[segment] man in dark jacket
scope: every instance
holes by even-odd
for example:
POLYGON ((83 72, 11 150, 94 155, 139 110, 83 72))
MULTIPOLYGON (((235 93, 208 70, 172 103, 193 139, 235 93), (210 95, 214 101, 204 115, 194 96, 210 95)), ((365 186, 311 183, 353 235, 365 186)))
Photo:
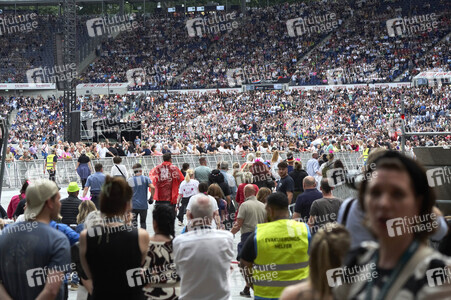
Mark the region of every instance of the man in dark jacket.
POLYGON ((68 194, 68 198, 61 200, 61 208, 60 213, 62 217, 62 223, 69 226, 72 224, 78 224, 76 219, 79 212, 78 206, 83 202, 78 198, 80 188, 76 182, 71 182, 67 189, 68 194))

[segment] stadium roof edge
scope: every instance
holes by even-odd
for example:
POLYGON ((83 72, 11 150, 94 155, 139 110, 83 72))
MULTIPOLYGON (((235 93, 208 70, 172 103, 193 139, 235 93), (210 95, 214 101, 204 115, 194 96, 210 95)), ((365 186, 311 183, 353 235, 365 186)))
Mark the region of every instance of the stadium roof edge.
MULTIPOLYGON (((63 0, 0 0, 0 5, 33 5, 37 4, 44 5, 57 5, 64 2, 63 0)), ((85 3, 101 3, 102 1, 103 0, 81 0, 76 2, 82 4, 85 3)), ((112 4, 116 3, 117 4, 118 2, 113 0, 109 1, 108 0, 104 0, 103 2, 106 4, 112 4)), ((144 1, 142 0, 126 0, 129 2, 137 3, 141 3, 144 1)), ((148 2, 155 2, 158 0, 145 0, 148 2)))

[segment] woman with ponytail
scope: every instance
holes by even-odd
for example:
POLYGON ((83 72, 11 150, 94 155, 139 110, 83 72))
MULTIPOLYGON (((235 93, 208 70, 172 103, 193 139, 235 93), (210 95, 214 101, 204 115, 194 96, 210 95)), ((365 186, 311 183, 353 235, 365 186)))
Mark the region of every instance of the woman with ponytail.
POLYGON ((144 267, 148 285, 143 290, 148 300, 156 300, 160 299, 171 300, 177 300, 180 294, 180 278, 177 274, 174 262, 173 248, 172 241, 175 235, 174 227, 175 215, 174 211, 170 206, 164 205, 157 205, 153 211, 153 226, 155 234, 150 238, 149 247, 144 267))
POLYGON ((198 189, 199 183, 198 181, 194 179, 194 170, 190 169, 186 170, 186 175, 184 181, 182 181, 179 187, 179 193, 177 201, 177 206, 179 207, 179 211, 177 217, 179 221, 178 224, 179 226, 183 226, 184 215, 185 215, 187 205, 188 205, 190 197, 199 193, 198 189))
POLYGON ((307 281, 286 288, 283 292, 279 300, 295 300, 299 299, 312 300, 333 300, 332 289, 328 283, 326 272, 331 269, 338 268, 343 265, 344 258, 350 246, 350 235, 343 225, 332 223, 327 223, 314 236, 310 253, 310 275, 307 281))
POLYGON ((100 202, 101 222, 95 225, 87 221, 86 228, 80 235, 80 257, 82 266, 88 278, 83 284, 94 299, 123 299, 138 300, 145 299, 142 284, 145 278, 139 278, 141 274, 133 273, 136 285, 130 286, 129 281, 129 270, 139 269, 145 261, 149 243, 149 235, 145 229, 133 227, 131 223, 132 200, 133 190, 122 177, 114 177, 106 176, 105 182, 100 193, 100 202))

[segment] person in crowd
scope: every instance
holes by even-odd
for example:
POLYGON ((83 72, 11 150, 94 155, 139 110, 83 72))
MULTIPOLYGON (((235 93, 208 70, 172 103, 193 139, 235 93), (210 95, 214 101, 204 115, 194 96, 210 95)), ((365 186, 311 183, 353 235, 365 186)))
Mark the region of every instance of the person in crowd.
POLYGON ((207 194, 215 199, 215 201, 216 201, 221 222, 219 228, 223 229, 224 225, 223 227, 224 222, 227 218, 226 213, 227 215, 227 203, 224 196, 223 192, 219 185, 215 183, 212 183, 208 188, 207 194))
POLYGON ((280 177, 280 179, 277 184, 277 192, 280 192, 286 195, 290 205, 292 202, 293 198, 294 186, 294 182, 292 178, 288 175, 288 164, 284 161, 278 164, 278 173, 280 177))
POLYGON ((309 275, 308 280, 285 288, 279 300, 299 300, 297 299, 314 300, 318 299, 325 300, 333 300, 332 288, 329 284, 327 276, 327 271, 339 268, 343 265, 346 254, 350 247, 350 234, 343 226, 338 224, 328 223, 316 233, 312 240, 309 264, 309 275))
POLYGON ((99 196, 106 177, 103 172, 103 165, 99 163, 97 163, 94 167, 95 173, 90 175, 87 179, 83 193, 83 198, 85 198, 89 189, 90 189, 91 200, 96 206, 96 208, 99 208, 99 196))
POLYGON ((147 144, 145 144, 143 148, 143 151, 138 155, 141 156, 151 156, 152 153, 151 150, 147 144))
POLYGON ((330 186, 327 178, 322 178, 320 185, 320 189, 322 193, 322 198, 315 200, 312 204, 310 210, 310 216, 308 220, 308 224, 310 227, 313 235, 320 227, 322 227, 327 223, 336 222, 338 214, 338 212, 343 201, 342 199, 335 198, 332 194, 333 187, 330 186))
POLYGON ((67 189, 68 197, 61 200, 61 209, 62 223, 63 223, 69 226, 77 224, 77 215, 80 213, 78 208, 82 202, 78 197, 80 188, 76 182, 70 182, 67 189))
POLYGON ((199 193, 195 195, 190 197, 188 204, 186 208, 186 216, 189 223, 191 220, 191 214, 187 213, 191 211, 191 208, 196 199, 202 196, 206 196, 210 200, 213 211, 213 215, 212 228, 216 229, 216 226, 220 227, 222 226, 221 219, 219 213, 219 209, 218 204, 216 199, 208 194, 209 185, 207 183, 203 182, 198 184, 198 189, 199 193))
POLYGON ((191 168, 185 171, 185 177, 184 181, 180 184, 179 191, 178 200, 177 198, 178 213, 177 217, 179 226, 183 226, 184 217, 187 206, 191 197, 199 193, 198 187, 199 183, 194 177, 194 172, 191 168))
POLYGON ((86 284, 85 286, 94 299, 144 299, 142 288, 143 281, 136 278, 142 275, 141 269, 147 254, 149 242, 149 235, 144 229, 131 226, 132 196, 134 191, 123 178, 107 176, 100 195, 100 211, 104 217, 102 226, 84 230, 80 235, 80 258, 83 269, 91 283, 86 284), (129 283, 130 276, 138 276, 132 278, 136 280, 133 284, 129 283))
POLYGON ((297 197, 296 201, 293 215, 293 219, 297 219, 301 218, 303 222, 308 222, 310 215, 310 210, 311 206, 314 201, 323 197, 321 192, 317 190, 316 186, 316 182, 315 178, 311 176, 304 177, 303 184, 304 192, 297 197))
POLYGON ((58 217, 60 209, 60 198, 59 189, 53 181, 47 180, 38 180, 29 185, 26 192, 27 206, 25 214, 26 221, 10 225, 2 230, 0 237, 0 299, 64 299, 64 291, 62 283, 65 271, 70 271, 70 247, 68 238, 62 233, 52 228, 49 223, 58 217), (20 226, 26 226, 27 230, 20 230, 20 226))
POLYGON ((152 157, 153 156, 162 156, 163 154, 162 152, 158 151, 155 145, 154 144, 151 148, 152 157))
POLYGON ((77 165, 76 170, 80 178, 82 186, 82 189, 84 189, 88 177, 91 175, 92 171, 90 162, 91 160, 86 154, 86 150, 82 150, 80 156, 77 161, 77 165))
POLYGON ((210 185, 214 183, 218 184, 220 186, 225 198, 226 201, 227 199, 227 205, 230 205, 231 201, 231 192, 230 187, 227 182, 223 174, 222 174, 220 170, 216 169, 214 170, 213 170, 209 176, 209 185, 210 185))
POLYGON ((258 201, 263 202, 261 203, 266 204, 266 201, 267 197, 273 192, 268 188, 264 187, 260 189, 259 189, 257 194, 256 196, 258 201))
POLYGON ((79 213, 78 213, 76 221, 77 221, 77 226, 75 230, 79 235, 84 228, 84 225, 86 217, 92 212, 97 210, 94 203, 90 200, 86 200, 81 202, 78 208, 79 213))
POLYGON ((140 228, 146 229, 147 227, 146 222, 147 218, 148 204, 148 189, 150 188, 152 197, 155 192, 155 188, 150 178, 142 174, 142 165, 138 163, 133 166, 134 176, 130 177, 127 182, 132 187, 133 193, 132 200, 133 224, 137 227, 138 215, 140 219, 140 228))
POLYGON ((269 169, 266 164, 260 161, 256 161, 250 168, 250 172, 252 173, 253 177, 253 183, 259 187, 257 188, 261 188, 266 187, 270 189, 272 189, 275 187, 274 178, 273 178, 269 169))
POLYGON ((25 200, 26 190, 30 183, 27 179, 23 183, 18 195, 13 196, 11 199, 9 204, 7 208, 7 217, 10 219, 12 219, 15 211, 20 201, 25 200))
POLYGON ((243 173, 244 172, 241 172, 239 163, 238 162, 234 162, 236 163, 233 163, 233 169, 232 176, 234 177, 236 184, 237 187, 244 182, 243 173))
POLYGON ((33 161, 34 158, 29 154, 28 150, 24 150, 23 154, 19 159, 19 161, 24 161, 26 162, 33 161))
POLYGON ((318 173, 320 166, 318 160, 319 155, 317 154, 319 153, 315 152, 312 154, 312 158, 308 161, 306 166, 306 170, 309 176, 315 177, 319 175, 318 173))
POLYGON ((177 202, 179 187, 184 178, 181 172, 176 166, 172 164, 172 158, 171 153, 165 153, 163 156, 163 163, 157 166, 150 171, 149 176, 151 180, 155 187, 155 191, 154 198, 156 205, 171 205, 175 210, 177 202))
POLYGON ((287 196, 279 191, 268 196, 266 206, 268 223, 257 224, 256 230, 250 234, 246 241, 240 254, 241 258, 240 261, 247 284, 254 290, 254 297, 257 299, 277 299, 281 296, 283 289, 287 286, 298 283, 303 280, 308 278, 309 274, 309 259, 308 250, 310 242, 310 232, 307 224, 288 219, 289 215, 288 207, 289 203, 287 196), (260 267, 272 264, 273 268, 260 267))
POLYGON ((56 167, 58 158, 57 157, 55 154, 55 150, 53 147, 50 151, 50 153, 47 157, 45 161, 44 168, 44 174, 47 172, 49 176, 49 179, 55 182, 56 182, 56 167))
POLYGON ((223 161, 220 163, 219 169, 224 176, 224 177, 230 188, 231 192, 231 197, 234 198, 236 194, 237 190, 237 185, 234 176, 228 173, 229 166, 227 162, 223 161))
POLYGON ((294 161, 295 163, 294 157, 292 152, 288 152, 287 154, 287 158, 286 160, 288 167, 288 173, 291 173, 294 169, 294 161))
POLYGON ((177 299, 180 295, 180 278, 177 274, 174 259, 173 240, 175 236, 174 225, 175 217, 175 213, 169 206, 159 205, 152 211, 154 235, 150 237, 149 247, 147 252, 147 256, 145 260, 144 266, 146 278, 149 278, 148 283, 143 289, 144 293, 148 300, 162 300, 177 299))
POLYGON ((308 176, 307 172, 306 171, 302 169, 302 162, 296 160, 294 163, 294 170, 291 172, 289 172, 289 176, 293 179, 294 183, 294 187, 293 198, 294 199, 296 200, 299 195, 304 192, 303 185, 303 179, 308 176))
POLYGON ((177 272, 181 278, 180 299, 214 299, 223 300, 230 299, 230 288, 228 280, 228 274, 234 254, 233 251, 233 235, 228 231, 212 229, 211 224, 213 217, 213 209, 210 199, 205 196, 201 196, 194 199, 191 209, 188 213, 193 221, 192 229, 186 233, 178 236, 173 240, 174 260, 176 266, 177 272), (210 267, 205 268, 206 264, 210 267))
MULTIPOLYGON (((253 233, 257 225, 258 224, 266 222, 267 219, 265 205, 259 201, 256 196, 256 188, 251 184, 247 184, 244 190, 245 201, 240 207, 237 217, 232 229, 231 228, 231 233, 235 235, 239 230, 241 234, 241 239, 238 245, 237 254, 238 252, 237 260, 240 261, 240 253, 243 246, 248 237, 253 233)), ((240 296, 246 296, 250 297, 250 287, 247 283, 244 290, 240 292, 240 296)))
POLYGON ((255 155, 253 153, 249 153, 248 155, 247 153, 247 160, 241 167, 241 171, 243 172, 247 172, 251 169, 250 168, 254 162, 255 158, 255 155))
POLYGON ((189 163, 184 163, 183 162, 181 171, 183 175, 184 176, 186 177, 186 173, 189 169, 190 166, 189 163))
MULTIPOLYGON (((238 207, 243 203, 245 199, 244 196, 244 187, 248 184, 252 184, 254 178, 251 172, 244 172, 243 175, 243 183, 241 183, 238 187, 236 196, 235 200, 238 205, 238 207)), ((254 184, 254 185, 258 192, 258 186, 254 184)))
POLYGON ((6 163, 10 163, 14 162, 14 159, 15 161, 14 155, 11 151, 11 146, 8 146, 6 150, 6 157, 5 159, 6 163))
POLYGON ((195 174, 195 178, 200 182, 198 183, 207 182, 208 184, 209 178, 209 174, 211 173, 211 169, 207 166, 207 161, 206 157, 201 157, 200 156, 199 161, 200 166, 199 166, 194 169, 195 174))
POLYGON ((126 166, 125 166, 121 164, 122 160, 123 159, 119 156, 114 156, 113 158, 113 162, 114 164, 111 169, 110 175, 114 177, 119 176, 123 177, 126 181, 129 177, 129 175, 126 166))
POLYGON ((434 232, 434 222, 438 222, 432 210, 436 200, 434 192, 428 184, 427 176, 423 168, 414 160, 394 151, 387 151, 374 160, 371 168, 366 168, 359 190, 359 203, 366 214, 365 223, 377 239, 378 243, 364 243, 345 264, 347 268, 355 266, 356 276, 367 276, 376 270, 378 277, 371 277, 371 281, 356 281, 350 284, 346 280, 343 285, 334 289, 334 297, 338 298, 355 299, 369 295, 373 298, 384 299, 397 299, 405 295, 422 299, 445 299, 451 292, 451 285, 448 280, 437 284, 436 278, 432 289, 428 274, 441 270, 445 275, 451 263, 451 259, 442 255, 428 246, 428 237, 434 232), (360 268, 369 264, 375 264, 374 268, 360 268))

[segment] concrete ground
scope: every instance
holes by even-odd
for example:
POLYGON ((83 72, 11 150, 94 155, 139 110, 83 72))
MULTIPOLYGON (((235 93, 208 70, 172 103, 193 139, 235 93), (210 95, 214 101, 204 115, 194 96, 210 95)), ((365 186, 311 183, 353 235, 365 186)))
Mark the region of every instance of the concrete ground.
MULTIPOLYGON (((247 299, 244 297, 240 297, 239 292, 243 289, 245 285, 244 280, 241 275, 236 264, 232 264, 233 268, 230 278, 230 287, 232 298, 234 300, 243 299, 247 299)), ((18 190, 3 189, 1 197, 1 205, 6 211, 10 201, 13 196, 18 194, 18 190)), ((147 230, 151 236, 154 232, 152 226, 152 215, 153 205, 151 205, 148 210, 147 225, 147 230)), ((241 234, 237 233, 234 239, 234 246, 235 256, 236 258, 237 246, 240 240, 240 235, 241 234)), ((62 199, 67 197, 66 186, 61 187, 60 193, 62 199)), ((76 300, 77 291, 69 291, 69 300, 76 300)), ((175 231, 178 236, 183 228, 176 223, 178 223, 176 220, 175 231)))

